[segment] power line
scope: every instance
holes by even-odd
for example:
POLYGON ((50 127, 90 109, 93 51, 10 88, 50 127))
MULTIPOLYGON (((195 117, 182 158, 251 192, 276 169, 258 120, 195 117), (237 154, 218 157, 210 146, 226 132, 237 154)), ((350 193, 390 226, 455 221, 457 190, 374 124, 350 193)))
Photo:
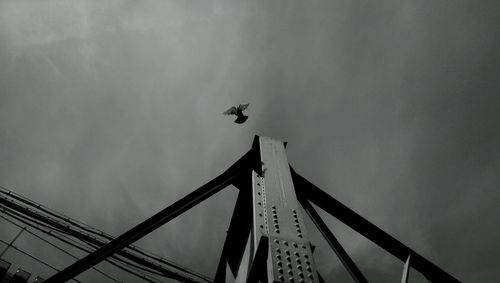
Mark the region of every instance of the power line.
MULTIPOLYGON (((0 197, 0 204, 8 210, 12 211, 13 210, 19 211, 24 214, 19 216, 19 213, 14 212, 20 217, 38 224, 47 227, 51 227, 58 231, 76 238, 77 239, 86 243, 95 248, 105 244, 94 236, 76 230, 71 227, 49 217, 40 214, 35 211, 29 209, 21 206, 13 201, 9 200, 4 197, 0 197), (44 223, 44 225, 37 220, 33 221, 32 218, 38 219, 44 223), (45 223, 49 223, 49 226, 45 223)), ((162 271, 164 276, 168 274, 175 277, 183 277, 180 275, 164 269, 160 266, 130 253, 126 251, 123 251, 119 253, 123 256, 129 257, 132 261, 139 262, 144 265, 149 265, 150 267, 157 268, 162 271)), ((123 260, 117 257, 117 260, 123 261, 123 260)))
MULTIPOLYGON (((34 219, 29 221, 36 221, 38 225, 42 225, 48 228, 55 228, 61 232, 75 237, 75 232, 78 236, 76 238, 98 249, 97 240, 101 246, 108 241, 115 239, 114 237, 102 231, 77 220, 72 219, 60 213, 15 193, 5 187, 0 186, 0 192, 7 197, 0 197, 9 202, 14 203, 14 201, 7 198, 11 198, 35 209, 31 209, 27 207, 23 207, 19 204, 14 204, 22 208, 22 214, 35 214, 29 217, 35 217, 42 220, 43 224, 34 219), (42 215, 35 210, 39 210, 49 215, 42 215), (44 223, 50 223, 49 227, 44 223), (59 220, 63 220, 62 224, 59 220), (87 238, 87 240, 81 238, 87 238), (76 228, 71 226, 76 226, 76 228), (98 239, 102 237, 103 239, 98 239)), ((172 274, 169 276, 183 276, 175 272, 169 271, 160 265, 163 264, 177 270, 206 282, 212 282, 211 278, 179 265, 160 256, 133 245, 130 245, 121 252, 128 254, 127 249, 147 257, 141 258, 134 255, 135 259, 142 261, 141 265, 149 265, 150 268, 157 269, 165 275, 172 274), (159 264, 148 261, 146 258, 161 263, 159 264)))
MULTIPOLYGON (((59 234, 58 235, 59 231, 51 230, 45 231, 41 228, 20 218, 24 216, 17 216, 11 215, 6 211, 4 209, 0 209, 2 211, 6 214, 20 222, 30 226, 40 231, 57 239, 62 242, 67 244, 71 246, 86 252, 90 254, 91 250, 85 247, 80 246, 79 243, 75 243, 73 239, 64 234, 59 234)), ((114 262, 110 258, 105 261, 111 264, 126 272, 136 276, 146 281, 151 282, 153 281, 147 279, 147 275, 134 272, 119 265, 114 262)), ((122 259, 118 259, 119 261, 123 261, 122 259)))
MULTIPOLYGON (((13 221, 8 219, 5 217, 0 215, 0 219, 1 218, 15 226, 21 228, 25 228, 24 230, 28 233, 46 243, 64 253, 70 256, 75 259, 78 259, 78 257, 74 255, 62 248, 56 245, 45 239, 33 232, 29 229, 18 224, 13 221)), ((115 282, 120 283, 120 281, 112 277, 104 272, 100 270, 95 267, 92 268, 92 269, 106 277, 111 280, 115 282)))
MULTIPOLYGON (((0 211, 18 221, 30 226, 65 243, 76 248, 91 254, 91 249, 95 249, 99 246, 97 244, 86 241, 85 239, 77 238, 80 242, 76 242, 67 231, 64 231, 60 229, 54 229, 50 226, 35 220, 25 215, 16 212, 0 204, 0 211), (82 242, 89 246, 87 247, 81 247, 82 242), (45 230, 38 226, 45 227, 45 230)), ((155 283, 155 281, 151 281, 150 276, 139 272, 134 272, 129 269, 123 267, 123 265, 119 265, 116 261, 120 262, 136 270, 140 270, 151 273, 158 276, 165 276, 164 274, 127 261, 124 259, 120 258, 119 254, 116 254, 105 260, 114 266, 140 278, 141 279, 150 282, 155 283)))

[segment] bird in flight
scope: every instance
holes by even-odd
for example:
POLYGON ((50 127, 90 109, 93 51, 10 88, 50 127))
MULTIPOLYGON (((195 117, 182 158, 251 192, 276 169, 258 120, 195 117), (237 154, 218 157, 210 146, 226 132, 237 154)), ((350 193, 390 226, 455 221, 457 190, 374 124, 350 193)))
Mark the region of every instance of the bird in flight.
POLYGON ((243 112, 249 105, 250 104, 241 104, 237 107, 234 106, 230 108, 223 113, 225 115, 236 115, 237 117, 237 119, 233 122, 240 124, 244 123, 247 120, 248 116, 244 115, 243 112))

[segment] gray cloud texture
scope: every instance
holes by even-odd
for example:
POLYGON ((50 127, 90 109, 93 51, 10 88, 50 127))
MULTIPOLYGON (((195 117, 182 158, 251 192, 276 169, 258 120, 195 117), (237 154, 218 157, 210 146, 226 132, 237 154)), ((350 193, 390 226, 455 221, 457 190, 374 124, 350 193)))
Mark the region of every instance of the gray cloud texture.
MULTIPOLYGON (((499 152, 500 62, 500 5, 493 1, 321 1, 230 1, 226 0, 126 1, 57 1, 3 0, 0 6, 0 184, 75 218, 118 235, 220 173, 248 149, 255 133, 289 141, 288 159, 299 172, 362 215, 465 282, 493 282, 500 252, 499 204, 500 164, 499 152), (221 114, 228 106, 250 102, 248 123, 238 126, 221 114)), ((140 241, 143 246, 204 273, 213 276, 236 194, 228 190, 140 241)), ((381 250, 325 215, 335 232, 371 281, 392 283, 400 277, 401 265, 381 250)), ((345 271, 317 235, 311 235, 321 248, 317 250, 318 265, 328 281, 349 281, 345 271)), ((416 283, 423 279, 414 274, 416 283)))

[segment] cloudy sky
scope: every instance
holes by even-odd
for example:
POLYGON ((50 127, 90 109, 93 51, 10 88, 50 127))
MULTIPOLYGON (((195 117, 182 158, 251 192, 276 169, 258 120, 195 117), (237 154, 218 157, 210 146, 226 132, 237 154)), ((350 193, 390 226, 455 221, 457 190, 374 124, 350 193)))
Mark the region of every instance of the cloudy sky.
MULTIPOLYGON (((288 141, 288 159, 297 171, 348 206, 464 282, 492 282, 497 276, 500 253, 500 152, 500 5, 497 1, 365 0, 170 0, 166 1, 0 0, 0 185, 112 234, 120 234, 219 174, 249 149, 255 133, 288 141), (240 126, 221 114, 230 105, 250 102, 248 122, 240 126)), ((234 188, 223 192, 142 240, 140 245, 213 277, 236 195, 234 188)), ((323 213, 336 235, 372 282, 398 282, 402 266, 388 254, 323 213)), ((348 274, 314 231, 311 237, 320 248, 316 252, 317 265, 327 281, 347 282, 348 274)), ((4 222, 0 223, 4 241, 16 232, 4 222)), ((28 236, 19 239, 19 245, 29 249, 32 241, 28 236)), ((423 279, 413 272, 416 283, 423 279)))

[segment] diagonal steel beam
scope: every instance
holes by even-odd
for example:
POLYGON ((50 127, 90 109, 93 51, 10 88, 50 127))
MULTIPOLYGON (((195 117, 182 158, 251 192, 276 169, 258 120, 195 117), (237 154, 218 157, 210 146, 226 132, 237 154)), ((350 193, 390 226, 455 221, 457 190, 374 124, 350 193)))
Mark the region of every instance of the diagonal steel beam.
POLYGON ((319 283, 327 283, 325 281, 319 272, 316 274, 318 275, 319 283))
POLYGON ((433 282, 461 282, 414 251, 358 214, 301 176, 291 169, 293 178, 296 188, 302 194, 310 201, 322 209, 338 219, 362 235, 390 253, 405 263, 408 256, 411 255, 412 261, 411 266, 423 274, 429 280, 433 282))
MULTIPOLYGON (((98 237, 96 237, 73 228, 64 223, 40 213, 35 209, 31 209, 16 202, 19 201, 30 206, 30 203, 16 196, 11 199, 14 194, 6 193, 8 197, 0 195, 0 211, 8 214, 26 224, 25 220, 18 219, 18 217, 24 218, 27 217, 41 225, 51 229, 59 230, 64 233, 98 248, 103 246, 108 242, 98 237), (11 215, 11 213, 16 215, 11 215)), ((187 269, 171 262, 160 261, 166 264, 168 268, 152 262, 143 257, 138 256, 141 254, 147 256, 144 252, 132 246, 128 246, 127 248, 120 251, 113 255, 113 257, 120 256, 134 262, 156 271, 162 274, 166 277, 176 279, 181 279, 187 282, 198 282, 197 278, 203 281, 210 281, 208 278, 192 273, 187 269)), ((48 214, 52 216, 57 216, 58 219, 66 219, 53 213, 48 214)), ((113 237, 106 235, 102 237, 112 241, 113 237)), ((75 225, 80 228, 85 228, 80 225, 75 225)), ((83 229, 86 231, 92 231, 89 229, 83 229)), ((42 209, 43 213, 48 211, 42 209)), ((49 233, 49 235, 54 236, 54 234, 49 233)))
POLYGON ((226 283, 226 272, 227 266, 228 264, 235 278, 238 272, 245 249, 247 240, 250 235, 251 227, 251 213, 252 209, 251 204, 251 192, 248 188, 243 190, 241 187, 235 206, 222 251, 219 264, 214 281, 214 283, 226 283))
POLYGON ((249 273, 246 283, 268 283, 267 269, 267 265, 269 245, 269 239, 265 236, 261 236, 258 242, 255 254, 251 264, 249 273))
POLYGON ((145 236, 163 225, 221 190, 229 185, 241 174, 249 168, 249 161, 252 157, 254 151, 250 151, 223 173, 178 201, 159 212, 108 243, 85 257, 67 267, 46 280, 45 283, 54 283, 65 282, 78 275, 100 262, 106 258, 145 236))
POLYGON ((304 209, 323 236, 339 258, 344 266, 356 283, 368 283, 367 279, 366 279, 342 246, 321 218, 317 212, 308 201, 302 198, 299 193, 299 201, 304 209))
MULTIPOLYGON (((16 217, 23 217, 23 215, 41 222, 55 229, 95 246, 100 247, 105 245, 106 243, 99 239, 72 229, 60 223, 49 218, 47 218, 39 214, 34 211, 21 206, 9 199, 0 196, 0 208, 12 216, 10 213, 17 215, 16 217)), ((189 281, 189 279, 176 272, 166 269, 155 264, 126 250, 122 250, 116 253, 125 258, 138 263, 161 273, 167 277, 177 279, 185 279, 189 281)))

